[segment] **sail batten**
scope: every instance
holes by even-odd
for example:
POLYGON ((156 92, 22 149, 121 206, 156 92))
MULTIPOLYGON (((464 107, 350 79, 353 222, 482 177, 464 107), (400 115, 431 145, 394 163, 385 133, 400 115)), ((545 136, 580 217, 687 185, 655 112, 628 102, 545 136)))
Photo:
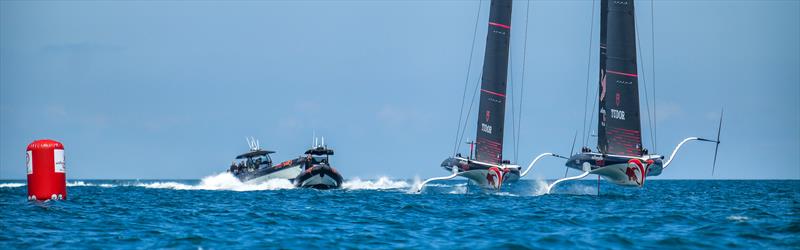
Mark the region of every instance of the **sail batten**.
POLYGON ((476 152, 476 160, 491 163, 502 163, 502 158, 505 111, 508 63, 509 53, 512 0, 492 0, 491 2, 486 45, 482 77, 476 141, 477 145, 476 152))
POLYGON ((640 114, 638 88, 638 80, 635 29, 634 0, 601 0, 601 21, 599 94, 598 147, 602 153, 632 156, 640 156, 642 152, 640 114))

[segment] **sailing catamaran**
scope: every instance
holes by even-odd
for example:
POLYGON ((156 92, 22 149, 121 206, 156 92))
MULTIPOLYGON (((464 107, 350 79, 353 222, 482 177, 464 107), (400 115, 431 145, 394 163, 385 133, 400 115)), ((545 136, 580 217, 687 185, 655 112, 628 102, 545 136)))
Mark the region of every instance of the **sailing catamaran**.
POLYGON ((324 137, 321 144, 317 144, 317 138, 314 139, 314 144, 311 149, 307 150, 303 156, 274 165, 269 155, 276 152, 261 149, 257 140, 248 138, 249 151, 236 157, 228 171, 241 181, 247 183, 256 183, 265 181, 271 179, 286 179, 293 183, 296 187, 303 187, 319 189, 334 189, 340 187, 343 179, 340 173, 330 165, 330 155, 334 154, 333 149, 328 148, 324 143, 324 137))
POLYGON ((677 152, 688 141, 700 141, 716 143, 714 162, 715 166, 722 123, 722 113, 720 118, 716 140, 694 137, 686 138, 675 147, 669 158, 665 160, 663 155, 651 154, 642 146, 637 66, 636 31, 633 0, 601 0, 600 52, 599 101, 597 136, 597 153, 584 146, 581 152, 570 157, 566 163, 567 167, 582 171, 580 175, 557 180, 548 186, 548 193, 558 184, 564 181, 580 179, 590 174, 596 174, 615 184, 626 186, 642 187, 647 176, 657 176, 672 163, 677 152))
POLYGON ((560 156, 550 153, 545 153, 534 159, 525 171, 521 173, 521 167, 503 158, 503 142, 509 55, 512 4, 512 0, 491 0, 490 11, 481 84, 477 126, 477 132, 476 141, 471 144, 469 157, 465 158, 459 154, 444 160, 440 166, 453 174, 447 176, 427 179, 418 187, 417 193, 428 183, 432 181, 452 179, 458 176, 466 177, 474 183, 481 187, 499 189, 504 182, 512 182, 527 174, 533 165, 540 159, 546 156, 560 156))

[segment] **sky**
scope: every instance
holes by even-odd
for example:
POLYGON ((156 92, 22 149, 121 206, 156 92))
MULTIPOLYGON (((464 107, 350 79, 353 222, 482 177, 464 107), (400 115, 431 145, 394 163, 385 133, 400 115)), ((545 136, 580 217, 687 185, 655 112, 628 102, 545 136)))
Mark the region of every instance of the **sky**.
MULTIPOLYGON (((262 147, 276 151, 275 162, 297 157, 312 144, 312 135, 325 136, 326 143, 337 151, 332 163, 347 178, 424 178, 449 174, 438 165, 453 152, 465 82, 469 83, 467 103, 480 76, 487 25, 489 1, 185 1, 0 1, 0 179, 25 179, 25 146, 37 139, 52 138, 65 144, 68 179, 196 179, 226 170, 234 156, 248 149, 244 137, 259 138, 262 147), (468 60, 477 18, 478 26, 472 61, 468 60)), ((636 1, 640 54, 640 90, 647 84, 650 110, 655 106, 656 146, 651 139, 643 91, 641 100, 644 145, 653 153, 668 154, 685 136, 715 137, 721 108, 725 112, 716 171, 712 176, 713 143, 691 143, 682 148, 673 164, 655 179, 800 179, 800 1, 753 1, 655 1, 636 1)), ((543 151, 568 155, 574 134, 592 148, 597 142, 584 127, 587 75, 592 99, 597 84, 599 1, 514 1, 512 18, 510 83, 521 119, 520 134, 514 137, 507 125, 505 157, 524 165, 543 151), (519 138, 518 150, 509 142, 519 138)), ((538 163, 529 178, 553 179, 564 175, 564 160, 551 158, 538 163)), ((475 114, 471 114, 464 140, 475 138, 475 114)))

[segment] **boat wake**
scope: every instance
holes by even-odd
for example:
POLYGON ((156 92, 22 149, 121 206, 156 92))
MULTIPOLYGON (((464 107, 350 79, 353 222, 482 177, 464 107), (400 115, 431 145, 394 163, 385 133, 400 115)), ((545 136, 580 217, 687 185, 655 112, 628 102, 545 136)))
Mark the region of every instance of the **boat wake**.
POLYGON ((188 190, 218 190, 241 191, 254 191, 269 190, 290 189, 295 187, 289 180, 283 179, 273 179, 258 183, 244 183, 229 173, 225 172, 219 174, 205 177, 196 185, 192 185, 176 182, 163 182, 141 183, 134 184, 133 186, 148 188, 163 189, 188 190))
POLYGON ((346 181, 342 184, 342 189, 353 190, 376 190, 399 189, 403 189, 411 187, 413 185, 403 180, 393 180, 388 177, 381 177, 377 180, 372 181, 368 180, 362 180, 357 177, 353 179, 346 181))
MULTIPOLYGON (((579 195, 597 195, 597 186, 593 185, 572 184, 574 185, 565 185, 564 187, 556 188, 552 190, 551 194, 556 194, 579 195)), ((545 193, 547 192, 547 188, 545 185, 545 193)))

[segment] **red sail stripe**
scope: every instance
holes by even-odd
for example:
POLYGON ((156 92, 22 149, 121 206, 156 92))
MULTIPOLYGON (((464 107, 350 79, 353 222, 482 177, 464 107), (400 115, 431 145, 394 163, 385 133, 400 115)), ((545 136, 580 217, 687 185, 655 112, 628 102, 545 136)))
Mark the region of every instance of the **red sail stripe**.
POLYGON ((613 74, 626 76, 633 77, 638 77, 638 75, 636 74, 627 73, 614 71, 610 70, 606 70, 607 73, 611 73, 613 74))
POLYGON ((504 96, 506 95, 498 93, 482 89, 480 90, 483 92, 484 92, 494 95, 502 97, 506 97, 504 96))
POLYGON ((493 26, 502 27, 500 28, 510 29, 510 26, 508 25, 492 22, 489 22, 489 25, 493 26))

